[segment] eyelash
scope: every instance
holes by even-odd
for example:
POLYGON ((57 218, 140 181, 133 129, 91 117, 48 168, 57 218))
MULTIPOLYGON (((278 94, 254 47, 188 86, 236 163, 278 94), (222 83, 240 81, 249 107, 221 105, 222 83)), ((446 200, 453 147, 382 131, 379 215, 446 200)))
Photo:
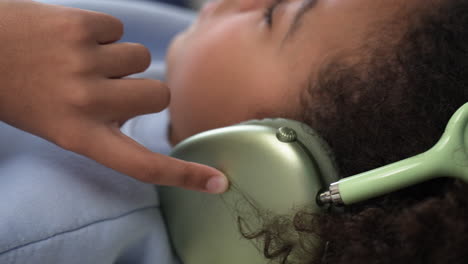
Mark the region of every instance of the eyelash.
POLYGON ((264 15, 265 20, 268 26, 271 28, 273 24, 273 14, 275 10, 278 6, 284 0, 275 0, 270 6, 266 8, 264 15))

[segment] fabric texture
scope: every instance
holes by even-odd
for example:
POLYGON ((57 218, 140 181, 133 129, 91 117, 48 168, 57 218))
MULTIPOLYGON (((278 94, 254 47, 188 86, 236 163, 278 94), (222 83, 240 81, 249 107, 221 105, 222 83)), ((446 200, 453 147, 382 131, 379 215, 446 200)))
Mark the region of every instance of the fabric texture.
MULTIPOLYGON (((0 263, 175 263, 159 207, 159 202, 156 189, 153 185, 142 183, 103 166, 82 156, 63 150, 56 146, 39 138, 4 124, 0 125, 0 263)), ((152 150, 167 154, 170 148, 166 141, 167 111, 157 114, 142 116, 128 122, 123 129, 140 142, 149 142, 152 150), (138 133, 139 129, 152 129, 138 133)))
MULTIPOLYGON (((107 168, 89 159, 61 149, 54 145, 39 138, 4 124, 0 124, 0 234, 0 263, 175 263, 159 208, 159 202, 155 186, 138 181, 107 168)), ((167 154, 170 148, 166 141, 167 111, 162 113, 138 117, 128 122, 123 129, 140 142, 146 142, 153 151, 159 149, 161 153, 167 154)))
MULTIPOLYGON (((178 262, 171 249, 165 226, 160 211, 157 190, 153 185, 143 183, 110 169, 82 156, 64 150, 42 139, 0 122, 0 263, 4 264, 45 263, 49 264, 64 263, 68 264, 97 263, 172 264, 178 262)), ((150 48, 153 55, 153 63, 149 70, 139 76, 162 79, 164 74, 164 54, 171 38, 178 32, 186 27, 193 18, 193 13, 169 7, 161 4, 119 1, 101 1, 45 0, 41 2, 69 5, 109 13, 122 19, 127 27, 123 41, 141 42, 150 48)), ((142 116, 132 119, 122 127, 122 131, 153 151, 168 155, 170 148, 167 138, 168 116, 167 110, 160 113, 142 116)))

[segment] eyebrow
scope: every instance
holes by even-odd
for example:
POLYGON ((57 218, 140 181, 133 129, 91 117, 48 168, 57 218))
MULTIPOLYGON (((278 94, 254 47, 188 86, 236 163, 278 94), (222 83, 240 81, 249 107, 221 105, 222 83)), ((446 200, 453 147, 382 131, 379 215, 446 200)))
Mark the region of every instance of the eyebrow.
POLYGON ((301 23, 302 20, 305 14, 310 10, 317 4, 319 0, 304 0, 301 5, 301 6, 296 13, 287 33, 286 34, 283 40, 283 42, 293 37, 294 33, 296 33, 302 24, 301 23))

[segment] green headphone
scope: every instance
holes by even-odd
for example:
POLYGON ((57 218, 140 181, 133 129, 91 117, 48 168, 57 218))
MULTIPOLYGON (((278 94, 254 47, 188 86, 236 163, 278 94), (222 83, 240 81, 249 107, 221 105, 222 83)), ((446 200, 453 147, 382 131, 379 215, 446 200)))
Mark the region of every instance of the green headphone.
POLYGON ((231 189, 223 195, 214 195, 168 187, 161 187, 161 201, 164 215, 175 250, 184 264, 253 264, 268 263, 255 243, 242 237, 240 227, 246 232, 260 230, 262 223, 257 221, 262 214, 287 215, 305 207, 312 212, 322 212, 325 204, 350 204, 362 201, 432 179, 440 175, 448 175, 468 182, 468 102, 456 112, 451 119, 442 138, 434 147, 424 153, 365 173, 339 180, 333 157, 327 144, 307 125, 292 120, 280 119, 269 119, 258 121, 251 121, 237 125, 205 132, 189 138, 177 145, 171 156, 185 160, 206 164, 219 169, 227 175, 231 183, 231 189))

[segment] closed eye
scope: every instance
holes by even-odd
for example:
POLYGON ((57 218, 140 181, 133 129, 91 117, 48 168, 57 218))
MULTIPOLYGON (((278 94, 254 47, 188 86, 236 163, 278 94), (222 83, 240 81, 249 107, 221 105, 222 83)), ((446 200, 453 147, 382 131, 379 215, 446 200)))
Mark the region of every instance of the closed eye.
POLYGON ((277 7, 285 0, 275 0, 271 5, 266 8, 264 15, 265 20, 269 28, 272 28, 273 24, 274 12, 277 7))

